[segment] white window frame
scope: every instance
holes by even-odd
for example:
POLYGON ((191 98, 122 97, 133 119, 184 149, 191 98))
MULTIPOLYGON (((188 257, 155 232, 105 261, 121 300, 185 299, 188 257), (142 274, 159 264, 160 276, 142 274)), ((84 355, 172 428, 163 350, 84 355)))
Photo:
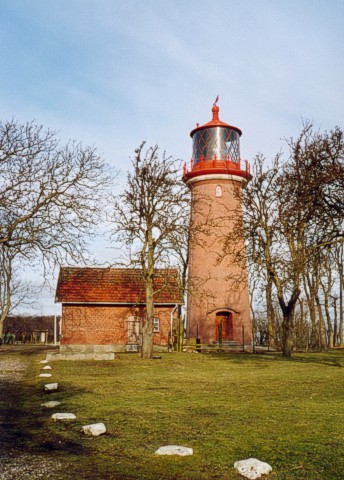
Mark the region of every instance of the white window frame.
POLYGON ((221 185, 217 185, 215 188, 215 197, 220 198, 223 196, 222 186, 221 185))
POLYGON ((154 317, 153 320, 153 333, 159 333, 160 331, 160 319, 158 317, 154 317))

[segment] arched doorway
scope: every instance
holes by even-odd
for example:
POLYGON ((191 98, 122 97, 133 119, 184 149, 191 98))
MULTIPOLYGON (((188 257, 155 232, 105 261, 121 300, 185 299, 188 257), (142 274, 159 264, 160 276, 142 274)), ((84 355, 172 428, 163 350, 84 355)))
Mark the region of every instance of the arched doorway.
POLYGON ((223 311, 216 313, 216 340, 220 345, 224 341, 233 341, 233 317, 232 313, 223 311))

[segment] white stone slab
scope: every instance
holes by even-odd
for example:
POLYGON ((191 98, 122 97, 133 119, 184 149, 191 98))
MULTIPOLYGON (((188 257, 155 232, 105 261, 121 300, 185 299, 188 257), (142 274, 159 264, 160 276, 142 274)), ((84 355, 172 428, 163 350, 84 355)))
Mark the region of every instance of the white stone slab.
POLYGON ((97 436, 102 434, 106 433, 106 427, 104 423, 97 423, 88 425, 82 427, 84 433, 87 435, 97 436))
POLYGON ((40 376, 38 377, 47 378, 52 376, 52 374, 48 373, 42 373, 38 375, 40 376))
POLYGON ((44 387, 44 388, 46 391, 50 391, 57 390, 58 388, 58 383, 49 383, 51 384, 46 384, 44 387))
POLYGON ((53 368, 49 365, 44 366, 42 369, 45 370, 50 370, 53 368))
POLYGON ((76 416, 72 413, 56 413, 52 415, 52 417, 55 421, 62 420, 60 421, 69 420, 75 420, 76 418, 76 416))
POLYGON ((155 454, 160 455, 177 455, 184 456, 193 455, 193 449, 191 448, 181 446, 173 445, 166 445, 168 446, 163 446, 156 450, 155 454))
POLYGON ((234 463, 234 467, 239 473, 246 478, 253 480, 260 478, 263 475, 267 475, 272 471, 272 467, 268 463, 258 460, 254 458, 250 458, 248 459, 239 461, 234 463))
POLYGON ((44 364, 48 363, 48 360, 46 359, 39 362, 42 364, 44 364))
POLYGON ((65 360, 70 361, 80 360, 95 361, 111 361, 115 359, 115 352, 108 352, 106 353, 87 353, 63 354, 59 353, 47 354, 49 361, 65 360))
POLYGON ((51 401, 43 403, 40 405, 47 408, 53 408, 61 404, 61 402, 57 401, 51 401))

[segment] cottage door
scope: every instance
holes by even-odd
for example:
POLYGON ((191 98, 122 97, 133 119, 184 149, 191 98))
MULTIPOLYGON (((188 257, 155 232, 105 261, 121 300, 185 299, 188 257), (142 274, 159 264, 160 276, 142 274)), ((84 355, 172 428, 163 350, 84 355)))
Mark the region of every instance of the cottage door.
POLYGON ((141 317, 135 317, 133 316, 128 318, 128 345, 141 345, 142 331, 141 324, 142 326, 141 317))

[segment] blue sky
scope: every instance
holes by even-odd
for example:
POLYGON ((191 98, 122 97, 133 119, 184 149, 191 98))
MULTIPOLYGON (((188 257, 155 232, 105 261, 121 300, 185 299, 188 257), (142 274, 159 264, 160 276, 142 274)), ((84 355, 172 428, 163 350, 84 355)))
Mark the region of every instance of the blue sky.
POLYGON ((125 0, 0 0, 0 103, 1 119, 33 120, 58 132, 62 140, 74 139, 97 146, 100 153, 122 172, 120 182, 129 166, 129 157, 144 138, 177 158, 189 160, 191 153, 190 132, 197 122, 204 123, 210 120, 212 103, 219 93, 220 119, 242 129, 241 157, 250 160, 258 151, 272 157, 283 145, 282 138, 298 135, 303 119, 309 119, 322 130, 344 125, 344 2, 340 0, 240 0, 125 0))

